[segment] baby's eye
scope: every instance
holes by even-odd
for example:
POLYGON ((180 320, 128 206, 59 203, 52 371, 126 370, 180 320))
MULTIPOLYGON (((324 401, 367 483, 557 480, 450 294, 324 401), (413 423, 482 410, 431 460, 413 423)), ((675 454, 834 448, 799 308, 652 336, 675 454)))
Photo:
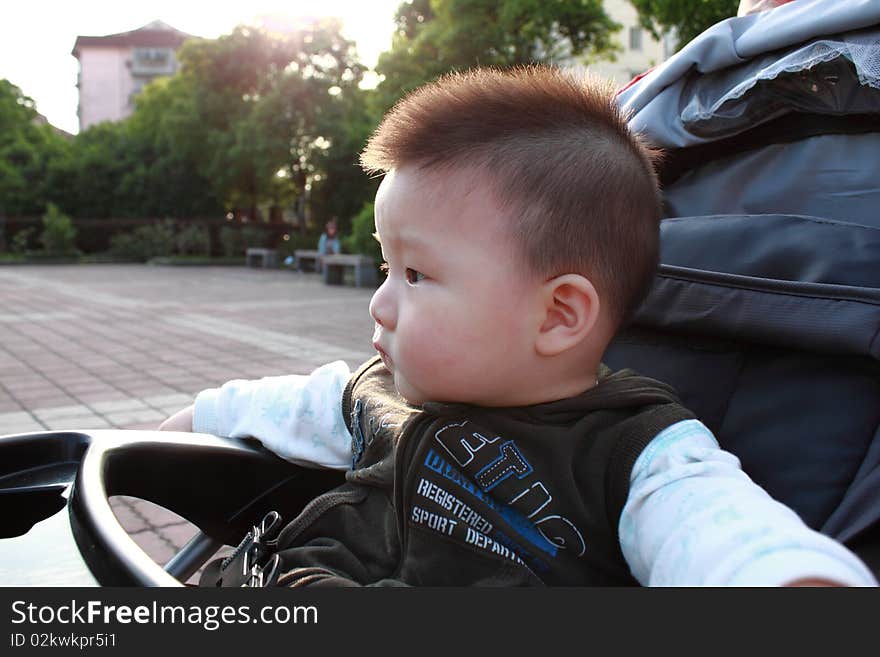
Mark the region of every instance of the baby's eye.
POLYGON ((390 268, 387 262, 382 262, 379 266, 380 271, 382 271, 387 277, 390 268))
POLYGON ((406 279, 409 284, 415 284, 424 279, 425 275, 418 271, 411 268, 406 268, 405 275, 406 275, 406 279))

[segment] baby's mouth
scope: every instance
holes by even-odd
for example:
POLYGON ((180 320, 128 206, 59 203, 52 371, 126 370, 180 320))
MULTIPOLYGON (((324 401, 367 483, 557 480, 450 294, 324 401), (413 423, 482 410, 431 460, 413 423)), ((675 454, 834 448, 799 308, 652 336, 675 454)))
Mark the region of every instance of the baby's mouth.
POLYGON ((382 360, 387 369, 391 370, 393 365, 393 361, 384 349, 376 342, 372 343, 374 348, 382 360))

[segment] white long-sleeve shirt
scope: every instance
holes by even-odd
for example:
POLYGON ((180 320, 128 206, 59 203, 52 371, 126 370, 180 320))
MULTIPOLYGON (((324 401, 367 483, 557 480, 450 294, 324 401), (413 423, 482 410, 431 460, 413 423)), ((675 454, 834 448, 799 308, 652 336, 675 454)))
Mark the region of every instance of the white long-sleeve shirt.
MULTIPOLYGON (((645 586, 775 586, 801 579, 826 579, 853 586, 877 586, 877 580, 857 556, 836 541, 807 527, 795 512, 776 501, 746 475, 734 455, 721 449, 711 432, 698 420, 684 420, 665 429, 650 442, 632 468, 630 492, 619 522, 620 547, 635 578, 645 586)), ((341 409, 342 393, 351 375, 348 365, 339 361, 322 366, 309 375, 293 375, 252 380, 235 380, 200 393, 195 400, 193 431, 221 436, 258 438, 266 448, 295 464, 345 470, 351 465, 351 436, 341 409)))

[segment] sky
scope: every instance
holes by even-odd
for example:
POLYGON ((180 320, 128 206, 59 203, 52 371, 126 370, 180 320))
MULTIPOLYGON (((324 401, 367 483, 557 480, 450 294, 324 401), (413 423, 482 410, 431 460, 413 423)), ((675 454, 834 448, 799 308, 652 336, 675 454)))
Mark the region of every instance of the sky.
POLYGON ((201 37, 214 38, 231 31, 237 24, 254 22, 255 18, 266 15, 309 16, 337 15, 343 19, 343 34, 356 42, 361 62, 372 67, 379 53, 389 48, 395 10, 402 0, 215 0, 211 2, 188 0, 149 0, 145 2, 129 2, 125 0, 29 0, 25 3, 3 0, 0 4, 0 79, 8 79, 36 102, 37 109, 54 125, 71 133, 78 132, 76 83, 78 63, 71 53, 77 36, 100 36, 133 30, 158 19, 182 31, 201 37))

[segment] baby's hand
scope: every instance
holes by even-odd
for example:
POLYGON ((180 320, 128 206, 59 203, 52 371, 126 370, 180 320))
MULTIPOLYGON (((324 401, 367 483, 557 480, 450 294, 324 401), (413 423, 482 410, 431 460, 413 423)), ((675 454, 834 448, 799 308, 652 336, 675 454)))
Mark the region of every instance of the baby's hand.
POLYGON ((193 432, 193 413, 194 407, 191 405, 174 414, 162 422, 159 427, 159 431, 168 431, 193 432))

